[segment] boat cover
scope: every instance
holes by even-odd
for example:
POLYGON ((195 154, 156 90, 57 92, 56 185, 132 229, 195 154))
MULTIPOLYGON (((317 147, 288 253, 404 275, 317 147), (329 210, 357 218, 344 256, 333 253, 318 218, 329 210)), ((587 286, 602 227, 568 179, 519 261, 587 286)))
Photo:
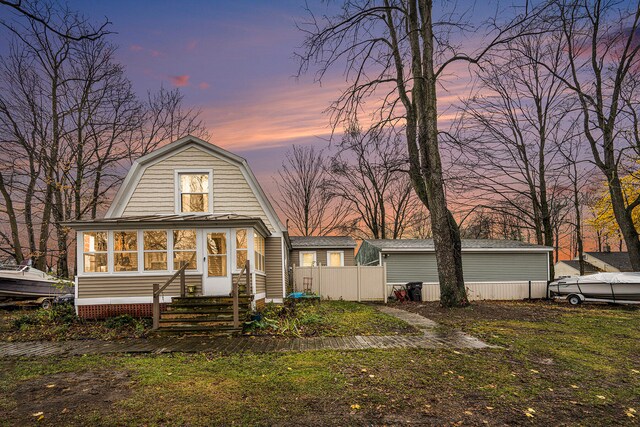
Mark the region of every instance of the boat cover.
POLYGON ((605 282, 603 283, 636 283, 640 284, 640 272, 625 272, 617 273, 606 272, 602 273, 598 273, 586 276, 582 276, 575 279, 577 284, 584 283, 605 282))

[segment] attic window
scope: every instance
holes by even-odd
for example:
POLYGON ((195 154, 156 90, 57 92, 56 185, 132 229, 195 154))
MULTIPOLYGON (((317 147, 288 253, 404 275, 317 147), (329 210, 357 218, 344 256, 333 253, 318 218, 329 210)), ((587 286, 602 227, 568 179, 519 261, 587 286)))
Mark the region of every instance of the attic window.
POLYGON ((178 173, 179 192, 180 212, 184 213, 197 212, 209 212, 210 185, 209 180, 210 175, 207 173, 178 173))

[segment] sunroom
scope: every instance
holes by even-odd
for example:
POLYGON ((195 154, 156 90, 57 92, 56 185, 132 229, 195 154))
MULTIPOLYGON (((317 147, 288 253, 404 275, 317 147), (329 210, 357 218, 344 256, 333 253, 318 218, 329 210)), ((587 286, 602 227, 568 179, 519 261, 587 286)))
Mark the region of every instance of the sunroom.
MULTIPOLYGON (((251 266, 251 293, 256 301, 265 298, 266 275, 265 270, 265 238, 271 234, 261 218, 229 214, 220 215, 204 214, 178 214, 119 217, 88 221, 76 221, 65 224, 77 231, 77 248, 78 254, 76 298, 76 305, 107 304, 133 304, 150 302, 153 283, 158 283, 170 277, 186 263, 185 275, 190 286, 195 289, 196 295, 211 296, 227 296, 231 293, 233 277, 239 275, 248 259, 251 266)), ((172 296, 178 295, 176 287, 169 287, 162 302, 170 302, 172 296)))

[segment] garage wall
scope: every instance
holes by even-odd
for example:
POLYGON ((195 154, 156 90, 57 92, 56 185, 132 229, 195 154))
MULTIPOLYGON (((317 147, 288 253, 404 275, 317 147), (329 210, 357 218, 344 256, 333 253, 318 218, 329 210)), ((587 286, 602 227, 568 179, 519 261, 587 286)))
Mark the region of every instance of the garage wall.
MULTIPOLYGON (((462 257, 465 282, 502 282, 525 281, 546 281, 548 273, 548 253, 490 253, 466 252, 462 257)), ((390 253, 382 261, 387 263, 387 283, 404 283, 412 281, 433 282, 438 282, 437 265, 434 253, 390 253)))

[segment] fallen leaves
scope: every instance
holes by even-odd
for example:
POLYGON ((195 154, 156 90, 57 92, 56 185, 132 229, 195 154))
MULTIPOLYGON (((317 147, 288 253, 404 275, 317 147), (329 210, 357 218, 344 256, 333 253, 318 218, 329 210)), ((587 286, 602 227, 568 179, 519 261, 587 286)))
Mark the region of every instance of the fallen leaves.
POLYGON ((536 411, 532 408, 527 408, 524 412, 527 417, 532 418, 533 418, 536 411))
POLYGON ((596 395, 597 398, 604 400, 606 399, 606 397, 602 395, 596 395))
POLYGON ((635 414, 638 412, 633 408, 627 408, 626 412, 625 410, 625 415, 630 418, 635 418, 635 414))
POLYGON ((349 407, 353 410, 357 410, 361 409, 361 406, 358 404, 353 404, 349 407))

